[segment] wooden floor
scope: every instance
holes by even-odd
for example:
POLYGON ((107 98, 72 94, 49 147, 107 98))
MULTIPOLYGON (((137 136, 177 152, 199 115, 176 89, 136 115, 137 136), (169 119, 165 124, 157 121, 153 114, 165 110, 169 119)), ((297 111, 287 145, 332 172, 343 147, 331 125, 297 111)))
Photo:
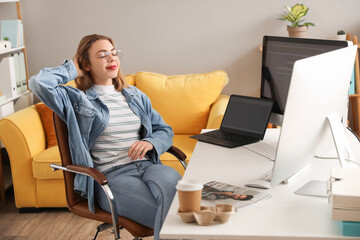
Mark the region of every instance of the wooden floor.
MULTIPOLYGON (((0 205, 0 240, 65 240, 69 239, 74 240, 92 240, 96 232, 96 226, 100 224, 100 222, 79 217, 69 212, 66 208, 62 209, 46 209, 39 213, 19 213, 17 208, 15 206, 12 189, 8 189, 6 193, 6 205, 0 205)), ((108 229, 98 235, 97 239, 102 240, 107 240, 114 239, 114 235, 108 229)), ((134 238, 125 230, 121 230, 120 232, 122 240, 129 240, 134 238)), ((148 238, 144 238, 144 240, 153 240, 153 236, 148 238)))

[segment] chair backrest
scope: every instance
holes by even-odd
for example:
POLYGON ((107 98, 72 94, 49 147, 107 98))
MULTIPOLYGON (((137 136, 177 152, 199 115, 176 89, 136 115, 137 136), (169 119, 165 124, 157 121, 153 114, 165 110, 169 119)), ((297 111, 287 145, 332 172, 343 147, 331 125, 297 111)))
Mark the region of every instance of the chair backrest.
MULTIPOLYGON (((64 168, 68 165, 72 165, 72 161, 70 153, 68 137, 68 131, 66 123, 60 118, 57 114, 53 113, 53 118, 56 136, 60 153, 62 165, 64 168)), ((72 207, 80 202, 86 202, 86 199, 83 198, 73 190, 74 188, 74 180, 75 174, 70 172, 64 171, 64 177, 66 193, 67 201, 70 211, 72 207)))
MULTIPOLYGON (((65 184, 66 196, 69 210, 73 213, 79 216, 99 221, 106 222, 112 224, 112 220, 111 213, 106 212, 101 209, 95 200, 95 214, 94 214, 88 210, 87 200, 83 198, 78 194, 74 190, 74 180, 75 174, 67 171, 63 171, 65 184)), ((70 165, 72 165, 72 161, 70 153, 68 135, 68 131, 66 123, 57 115, 53 113, 54 126, 57 139, 58 143, 59 150, 63 167, 70 165)), ((131 220, 124 217, 118 216, 119 225, 123 227, 132 234, 135 238, 152 236, 154 232, 153 229, 144 226, 131 220)))

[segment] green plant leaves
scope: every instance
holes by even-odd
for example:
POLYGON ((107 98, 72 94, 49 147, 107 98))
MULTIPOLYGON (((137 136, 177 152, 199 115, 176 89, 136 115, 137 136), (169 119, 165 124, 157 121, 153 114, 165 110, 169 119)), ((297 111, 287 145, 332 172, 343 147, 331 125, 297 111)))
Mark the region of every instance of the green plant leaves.
POLYGON ((303 23, 304 19, 302 19, 307 13, 309 9, 303 4, 297 4, 291 7, 289 6, 285 6, 287 10, 287 12, 284 12, 281 18, 278 18, 281 20, 290 22, 292 27, 309 26, 315 26, 315 24, 308 22, 302 24, 302 21, 303 23))

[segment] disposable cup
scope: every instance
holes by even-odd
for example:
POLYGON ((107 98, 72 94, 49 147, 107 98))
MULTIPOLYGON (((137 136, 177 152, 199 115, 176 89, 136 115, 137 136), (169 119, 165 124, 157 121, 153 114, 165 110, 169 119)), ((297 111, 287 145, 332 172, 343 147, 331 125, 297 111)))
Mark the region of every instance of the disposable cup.
POLYGON ((200 210, 201 197, 202 191, 203 186, 200 181, 196 180, 179 180, 177 185, 176 188, 178 190, 179 204, 179 211, 182 212, 196 212, 200 210))

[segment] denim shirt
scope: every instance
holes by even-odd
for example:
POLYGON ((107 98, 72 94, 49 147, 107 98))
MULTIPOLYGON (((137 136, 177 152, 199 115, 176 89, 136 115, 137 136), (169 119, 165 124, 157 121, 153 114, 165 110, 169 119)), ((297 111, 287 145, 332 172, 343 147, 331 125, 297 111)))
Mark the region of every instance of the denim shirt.
MULTIPOLYGON (((95 141, 105 129, 109 120, 109 111, 106 106, 100 99, 93 87, 84 92, 71 86, 62 86, 77 77, 77 70, 73 62, 66 60, 61 66, 52 68, 45 68, 29 80, 29 87, 37 97, 57 114, 68 126, 69 142, 69 146, 73 164, 82 166, 93 167, 93 161, 89 151, 95 141)), ((155 147, 146 154, 156 163, 160 163, 159 156, 171 147, 174 134, 172 128, 166 124, 158 112, 152 108, 150 99, 142 92, 134 86, 122 89, 122 91, 130 107, 140 119, 142 126, 140 132, 141 139, 149 142, 155 147)), ((81 194, 81 196, 87 198, 90 211, 94 212, 94 180, 90 177, 78 174, 76 174, 74 182, 74 189, 81 194)))

